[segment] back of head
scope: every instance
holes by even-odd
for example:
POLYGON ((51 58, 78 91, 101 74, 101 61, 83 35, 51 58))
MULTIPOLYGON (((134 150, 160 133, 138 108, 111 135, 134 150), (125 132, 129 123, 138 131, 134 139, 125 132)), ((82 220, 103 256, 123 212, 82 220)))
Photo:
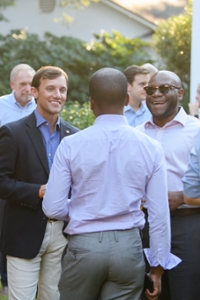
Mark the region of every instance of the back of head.
POLYGON ((41 81, 41 80, 45 79, 49 79, 51 80, 61 76, 64 76, 66 80, 66 83, 68 83, 68 76, 65 71, 58 67, 54 66, 44 66, 37 70, 37 71, 34 76, 32 82, 32 86, 36 88, 37 89, 39 88, 41 81))
POLYGON ((147 69, 140 66, 134 65, 127 67, 124 71, 124 75, 125 75, 129 84, 132 84, 135 79, 135 76, 141 74, 149 74, 149 71, 147 69))
POLYGON ((126 100, 127 92, 127 82, 126 78, 123 73, 116 69, 110 68, 102 68, 94 73, 91 78, 89 84, 89 90, 90 96, 94 101, 100 109, 104 107, 123 107, 126 100))
POLYGON ((10 81, 13 82, 14 82, 17 75, 19 71, 28 70, 32 71, 34 75, 35 73, 35 71, 30 65, 26 64, 19 64, 15 66, 12 70, 10 74, 10 81))
POLYGON ((154 65, 153 65, 149 63, 146 63, 144 64, 140 67, 147 69, 149 71, 150 75, 151 78, 156 72, 157 74, 158 70, 154 65))

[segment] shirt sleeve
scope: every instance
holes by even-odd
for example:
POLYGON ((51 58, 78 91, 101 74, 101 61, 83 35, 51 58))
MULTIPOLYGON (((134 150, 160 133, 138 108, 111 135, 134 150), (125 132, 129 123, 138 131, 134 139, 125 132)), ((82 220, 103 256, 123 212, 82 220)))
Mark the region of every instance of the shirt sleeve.
POLYGON ((148 215, 149 226, 150 244, 150 249, 144 249, 145 254, 151 267, 160 265, 165 269, 170 269, 174 267, 182 261, 174 255, 170 253, 171 247, 171 235, 169 206, 168 202, 167 179, 165 161, 164 153, 161 147, 158 149, 156 161, 152 175, 147 185, 146 191, 148 215))
POLYGON ((68 148, 65 142, 65 137, 58 147, 55 155, 53 164, 50 173, 49 179, 47 184, 42 206, 45 214, 48 217, 60 220, 68 220, 68 196, 71 184, 71 174, 69 164, 69 154, 68 148))
MULTIPOLYGON (((192 150, 190 154, 189 161, 189 163, 185 174, 182 180, 183 182, 184 190, 184 194, 188 197, 195 198, 199 198, 200 196, 200 152, 200 148, 198 144, 192 149, 192 150)), ((200 141, 198 138, 197 143, 200 143, 200 141)))

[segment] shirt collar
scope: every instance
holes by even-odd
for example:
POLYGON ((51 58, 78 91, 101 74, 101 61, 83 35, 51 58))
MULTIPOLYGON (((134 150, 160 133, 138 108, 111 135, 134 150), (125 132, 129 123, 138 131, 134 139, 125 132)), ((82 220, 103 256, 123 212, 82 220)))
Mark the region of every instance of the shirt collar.
MULTIPOLYGON (((169 122, 165 124, 166 125, 162 127, 164 127, 168 126, 174 123, 175 125, 175 123, 179 123, 183 126, 185 126, 187 119, 187 115, 184 109, 182 108, 184 107, 180 107, 179 111, 175 117, 174 118, 174 119, 169 122)), ((149 120, 145 122, 144 126, 145 128, 149 126, 149 125, 155 127, 160 127, 156 125, 153 121, 153 116, 151 116, 149 120)))
MULTIPOLYGON (((124 106, 124 112, 129 111, 130 110, 135 111, 129 104, 126 106, 124 106)), ((143 103, 141 102, 140 106, 138 110, 139 111, 143 112, 144 110, 145 112, 145 107, 143 103)))
MULTIPOLYGON (((49 122, 41 116, 42 115, 38 112, 37 107, 34 111, 35 116, 36 120, 36 127, 38 127, 45 123, 48 123, 49 125, 49 122)), ((58 121, 57 119, 56 126, 58 126, 60 129, 60 116, 58 116, 58 121)))
POLYGON ((94 124, 97 125, 95 124, 108 123, 117 123, 121 125, 123 124, 125 125, 129 125, 127 119, 124 115, 112 114, 104 114, 99 116, 95 119, 95 120, 94 124))

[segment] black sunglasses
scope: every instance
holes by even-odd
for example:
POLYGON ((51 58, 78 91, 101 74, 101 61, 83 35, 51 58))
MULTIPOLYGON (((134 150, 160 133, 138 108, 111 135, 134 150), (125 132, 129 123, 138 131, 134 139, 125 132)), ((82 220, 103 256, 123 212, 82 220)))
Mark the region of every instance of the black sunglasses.
POLYGON ((147 95, 153 95, 156 91, 158 88, 159 90, 162 94, 167 94, 170 90, 171 89, 173 88, 180 89, 180 87, 177 87, 173 85, 167 84, 162 84, 164 85, 156 86, 148 86, 144 87, 145 92, 146 90, 147 95))

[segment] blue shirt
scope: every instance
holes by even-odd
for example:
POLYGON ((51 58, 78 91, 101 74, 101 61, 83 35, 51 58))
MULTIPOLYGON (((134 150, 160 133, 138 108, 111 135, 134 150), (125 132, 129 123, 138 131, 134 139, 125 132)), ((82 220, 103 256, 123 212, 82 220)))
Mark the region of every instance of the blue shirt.
POLYGON ((124 109, 124 114, 126 117, 130 126, 135 127, 143 123, 148 120, 151 116, 151 114, 147 106, 142 103, 141 103, 140 107, 137 111, 137 112, 129 105, 125 106, 124 109))
POLYGON ((191 151, 189 159, 189 163, 185 174, 183 178, 184 192, 184 193, 187 197, 194 198, 199 198, 200 196, 200 130, 197 136, 195 144, 191 151))
POLYGON ((28 115, 33 112, 33 111, 36 107, 36 103, 34 98, 29 102, 27 103, 25 107, 23 107, 19 104, 15 98, 14 93, 13 91, 11 94, 5 95, 1 97, 0 98, 0 126, 2 126, 7 123, 20 119, 28 115))
POLYGON ((33 112, 35 113, 36 121, 36 126, 39 127, 39 128, 41 132, 43 141, 46 151, 47 158, 48 160, 49 170, 50 170, 52 166, 55 153, 60 142, 60 118, 59 116, 53 132, 51 134, 50 129, 50 123, 43 118, 40 114, 37 109, 33 112))
POLYGON ((141 200, 145 195, 149 204, 150 235, 151 247, 146 253, 151 266, 161 265, 165 268, 171 268, 181 261, 170 253, 170 224, 166 177, 165 160, 161 144, 128 125, 126 118, 122 115, 101 115, 96 118, 94 125, 62 140, 57 149, 43 201, 43 209, 46 216, 62 220, 70 220, 64 232, 71 234, 77 234, 113 230, 123 230, 133 228, 143 228, 145 222, 143 213, 140 209, 141 200), (71 186, 72 192, 71 200, 68 202, 68 193, 71 186))

